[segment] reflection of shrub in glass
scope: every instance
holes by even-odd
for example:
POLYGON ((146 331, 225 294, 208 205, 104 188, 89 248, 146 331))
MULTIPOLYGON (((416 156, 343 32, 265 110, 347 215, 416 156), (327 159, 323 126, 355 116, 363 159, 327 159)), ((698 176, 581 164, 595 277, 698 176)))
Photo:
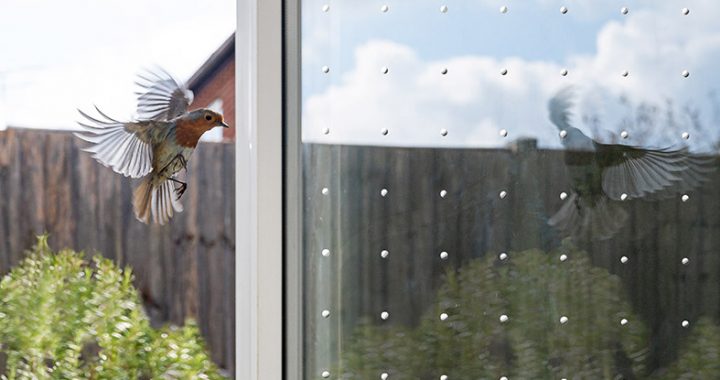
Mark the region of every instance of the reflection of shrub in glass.
POLYGON ((602 269, 592 267, 587 254, 578 250, 566 240, 560 249, 550 254, 537 250, 510 253, 508 259, 501 262, 494 256, 471 262, 457 271, 448 273, 433 308, 423 316, 419 326, 413 329, 389 325, 381 327, 366 325, 357 330, 344 358, 345 372, 348 378, 376 378, 386 371, 391 379, 437 379, 446 374, 449 379, 487 378, 558 379, 562 377, 592 379, 634 378, 643 372, 643 361, 647 352, 646 330, 639 319, 631 313, 630 305, 625 299, 619 278, 602 269))
POLYGON ((196 326, 192 324, 180 329, 153 329, 143 312, 136 292, 131 283, 132 275, 129 269, 121 271, 109 260, 97 256, 89 266, 80 254, 67 250, 54 254, 48 246, 46 238, 40 238, 33 253, 0 282, 0 351, 4 354, 5 364, 0 363, 0 373, 5 373, 8 378, 137 379, 162 378, 192 378, 203 379, 220 378, 214 365, 208 357, 196 326))
POLYGON ((698 321, 689 337, 681 347, 679 358, 661 378, 670 380, 711 379, 716 379, 720 378, 720 327, 714 324, 707 318, 703 318, 698 321))

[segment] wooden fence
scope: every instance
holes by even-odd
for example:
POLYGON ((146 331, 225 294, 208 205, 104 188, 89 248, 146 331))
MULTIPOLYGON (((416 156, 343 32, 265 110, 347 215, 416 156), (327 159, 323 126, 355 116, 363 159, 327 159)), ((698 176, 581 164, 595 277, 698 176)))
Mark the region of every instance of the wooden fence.
MULTIPOLYGON (((424 149, 305 145, 304 223, 306 350, 307 375, 316 376, 313 359, 327 337, 319 336, 313 321, 326 305, 342 306, 342 318, 335 319, 337 339, 352 332, 347 329, 363 317, 377 317, 377 311, 390 304, 394 311, 391 322, 411 326, 433 301, 444 272, 479 257, 530 248, 553 249, 564 236, 548 226, 546 220, 562 205, 559 194, 569 188, 561 152, 531 149, 424 149), (379 259, 382 248, 390 251, 390 260, 379 259), (324 261, 320 251, 330 249, 332 259, 324 261), (449 252, 449 260, 438 259, 440 250, 449 252), (498 195, 503 189, 509 194, 502 200, 498 195), (379 194, 382 188, 389 190, 384 198, 379 194)), ((234 365, 234 228, 234 146, 227 144, 201 144, 189 165, 189 187, 183 199, 185 210, 164 227, 142 225, 134 219, 130 202, 132 182, 100 165, 79 149, 84 145, 68 133, 25 130, 0 131, 0 273, 5 273, 18 262, 40 233, 51 233, 51 245, 100 253, 132 268, 147 309, 154 322, 182 323, 186 317, 196 318, 218 365, 231 371, 234 365)), ((690 193, 690 201, 682 202, 678 197, 658 202, 628 201, 629 221, 612 240, 581 244, 591 255, 594 264, 622 277, 634 309, 645 321, 653 333, 651 366, 658 367, 676 357, 678 344, 684 334, 677 321, 703 316, 720 317, 720 202, 720 172, 716 171, 704 186, 690 193), (619 262, 620 255, 631 258, 627 265, 619 262), (692 259, 687 265, 680 265, 682 256, 692 259)))
POLYGON ((57 249, 66 247, 91 253, 99 252, 122 266, 130 266, 135 274, 135 284, 140 291, 149 315, 155 324, 166 323, 182 324, 187 317, 197 320, 214 359, 219 366, 232 373, 234 366, 234 336, 235 332, 234 303, 235 222, 234 215, 234 144, 201 143, 189 164, 188 189, 182 200, 185 211, 175 215, 169 224, 161 227, 145 225, 135 220, 130 202, 133 185, 130 180, 101 165, 80 149, 86 145, 68 133, 10 129, 0 132, 0 273, 6 273, 23 258, 24 252, 32 246, 36 235, 49 232, 51 246, 57 249))
MULTIPOLYGON (((305 182, 304 208, 305 242, 306 359, 308 376, 312 376, 339 359, 352 336, 354 326, 363 319, 391 325, 414 326, 433 303, 446 270, 461 267, 473 259, 533 248, 549 251, 557 247, 565 236, 548 225, 547 221, 562 205, 560 192, 570 192, 562 151, 535 149, 531 143, 516 149, 445 149, 307 145, 304 150, 305 182), (391 320, 383 322, 377 316, 388 307, 392 309, 391 320), (320 318, 323 309, 331 309, 339 313, 328 319, 320 318), (388 260, 380 257, 381 250, 389 250, 388 260), (449 252, 446 261, 439 257, 440 251, 449 252), (331 254, 326 257, 320 253, 327 248, 331 254)), ((690 199, 684 203, 679 195, 662 201, 635 200, 624 203, 629 215, 628 221, 612 239, 604 241, 583 241, 576 244, 591 255, 593 264, 619 276, 622 280, 635 313, 641 316, 652 333, 649 368, 660 368, 676 358, 679 344, 689 331, 679 324, 684 319, 695 321, 702 316, 720 319, 720 171, 716 170, 703 186, 689 193, 690 199), (691 260, 685 266, 681 263, 683 256, 691 260), (622 255, 630 259, 624 265, 620 260, 622 255)))

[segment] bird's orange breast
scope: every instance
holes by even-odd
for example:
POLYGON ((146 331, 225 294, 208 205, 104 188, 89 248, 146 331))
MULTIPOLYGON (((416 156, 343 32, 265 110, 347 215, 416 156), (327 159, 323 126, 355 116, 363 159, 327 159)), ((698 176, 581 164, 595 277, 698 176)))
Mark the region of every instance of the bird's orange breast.
POLYGON ((209 129, 207 124, 202 120, 189 120, 179 119, 176 123, 176 143, 181 146, 189 148, 195 148, 202 134, 209 129))

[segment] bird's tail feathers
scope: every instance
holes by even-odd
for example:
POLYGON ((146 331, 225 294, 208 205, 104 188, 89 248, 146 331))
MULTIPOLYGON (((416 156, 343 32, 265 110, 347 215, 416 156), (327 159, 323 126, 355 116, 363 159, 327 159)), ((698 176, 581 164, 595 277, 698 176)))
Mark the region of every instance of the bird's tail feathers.
POLYGON ((166 180, 155 184, 151 175, 144 178, 134 191, 133 198, 133 205, 136 218, 140 221, 147 224, 153 222, 162 225, 168 222, 175 212, 183 212, 182 205, 174 194, 173 182, 166 180))

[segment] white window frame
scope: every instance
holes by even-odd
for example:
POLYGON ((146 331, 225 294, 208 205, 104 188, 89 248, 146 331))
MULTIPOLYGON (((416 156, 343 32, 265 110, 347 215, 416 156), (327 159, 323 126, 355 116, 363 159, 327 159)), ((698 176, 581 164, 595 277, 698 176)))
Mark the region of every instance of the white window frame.
MULTIPOLYGON (((283 0, 237 0, 236 70, 236 218, 236 379, 281 379, 285 375, 292 379, 301 374, 293 374, 291 369, 285 369, 283 283, 283 245, 286 240, 283 235, 283 115, 289 119, 283 109, 283 0)), ((296 6, 289 14, 298 15, 296 6)), ((296 147, 298 139, 289 145, 296 147)))

